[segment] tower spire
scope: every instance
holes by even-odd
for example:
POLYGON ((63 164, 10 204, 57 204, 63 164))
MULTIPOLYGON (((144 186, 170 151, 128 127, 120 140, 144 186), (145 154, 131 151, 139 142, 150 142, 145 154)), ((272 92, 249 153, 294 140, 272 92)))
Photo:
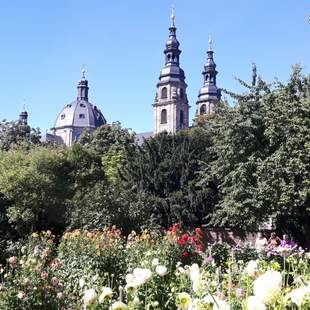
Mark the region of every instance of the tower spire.
POLYGON ((164 52, 165 56, 165 64, 160 73, 159 80, 157 84, 157 90, 153 106, 154 108, 154 133, 166 131, 170 133, 175 133, 180 130, 188 128, 189 108, 186 92, 187 85, 185 81, 185 76, 184 71, 180 68, 180 64, 179 60, 181 52, 179 48, 179 43, 176 36, 175 17, 174 7, 172 10, 170 20, 169 35, 164 52))
POLYGON ((22 124, 23 125, 27 125, 28 123, 28 112, 27 114, 25 100, 24 98, 23 103, 23 108, 20 114, 19 115, 19 120, 22 124))
POLYGON ((216 65, 213 58, 213 54, 214 54, 212 46, 213 42, 211 36, 209 36, 208 45, 207 56, 207 60, 204 66, 204 69, 202 73, 204 79, 204 83, 202 88, 200 89, 197 102, 197 110, 196 115, 201 114, 199 115, 208 114, 212 114, 213 112, 214 105, 219 101, 221 96, 220 91, 217 87, 216 82, 216 77, 218 72, 216 70, 216 65))
POLYGON ((85 76, 86 70, 85 71, 85 66, 83 65, 81 73, 81 78, 78 83, 77 89, 78 91, 77 96, 77 100, 86 101, 88 101, 88 90, 89 90, 88 86, 88 82, 85 76))
POLYGON ((172 12, 170 18, 171 21, 169 29, 169 35, 168 39, 166 43, 166 50, 165 48, 164 53, 166 56, 166 65, 170 65, 174 64, 179 65, 179 54, 180 56, 181 52, 179 49, 179 43, 176 37, 176 32, 177 28, 175 26, 175 13, 174 8, 172 8, 172 12))

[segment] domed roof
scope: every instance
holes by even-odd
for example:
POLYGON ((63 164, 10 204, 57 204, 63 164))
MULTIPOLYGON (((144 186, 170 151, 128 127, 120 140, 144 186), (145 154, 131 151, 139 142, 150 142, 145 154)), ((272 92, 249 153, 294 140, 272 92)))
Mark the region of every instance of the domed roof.
POLYGON ((94 128, 98 127, 102 125, 106 124, 106 120, 100 110, 95 106, 89 102, 83 99, 79 99, 67 105, 61 110, 55 122, 54 129, 62 128, 67 127, 75 127, 94 128))
POLYGON ((77 96, 77 100, 69 104, 65 105, 59 114, 52 129, 58 129, 68 127, 79 127, 93 129, 102 125, 106 124, 106 120, 100 110, 95 105, 91 104, 88 100, 88 82, 85 77, 85 71, 83 68, 81 81, 79 80, 77 88, 78 92, 77 96))

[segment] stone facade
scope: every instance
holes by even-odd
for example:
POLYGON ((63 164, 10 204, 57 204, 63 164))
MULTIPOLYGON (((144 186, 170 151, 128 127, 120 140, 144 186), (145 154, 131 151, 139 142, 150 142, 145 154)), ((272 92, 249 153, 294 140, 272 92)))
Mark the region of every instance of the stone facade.
POLYGON ((153 106, 154 108, 154 134, 155 134, 165 131, 173 134, 180 130, 185 129, 189 127, 189 106, 186 91, 187 85, 185 82, 185 76, 184 72, 180 67, 180 57, 181 51, 179 48, 179 43, 176 37, 176 28, 174 22, 174 15, 171 16, 171 25, 169 29, 169 37, 164 51, 165 57, 165 67, 161 70, 155 98, 153 106))

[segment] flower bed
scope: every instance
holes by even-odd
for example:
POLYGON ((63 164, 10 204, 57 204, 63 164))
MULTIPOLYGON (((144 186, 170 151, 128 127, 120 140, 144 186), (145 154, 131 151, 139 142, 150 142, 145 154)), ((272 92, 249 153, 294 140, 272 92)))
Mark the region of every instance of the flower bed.
POLYGON ((34 233, 19 251, 18 255, 8 258, 7 265, 1 267, 0 286, 0 309, 115 309, 189 309, 193 310, 212 309, 310 309, 310 253, 299 252, 267 257, 248 248, 231 248, 224 244, 203 245, 203 232, 199 227, 192 232, 182 232, 178 223, 162 234, 151 231, 145 231, 139 235, 133 232, 125 238, 118 229, 114 227, 100 231, 83 231, 77 230, 65 233, 59 241, 55 242, 55 236, 50 232, 34 233))

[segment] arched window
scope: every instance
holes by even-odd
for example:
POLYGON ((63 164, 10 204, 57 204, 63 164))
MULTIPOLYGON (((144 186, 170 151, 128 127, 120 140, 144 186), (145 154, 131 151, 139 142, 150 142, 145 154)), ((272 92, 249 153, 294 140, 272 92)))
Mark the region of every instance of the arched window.
POLYGON ((161 98, 165 99, 166 97, 167 99, 167 89, 165 86, 163 89, 162 87, 161 94, 161 98))
POLYGON ((184 114, 183 110, 180 110, 180 124, 181 126, 184 125, 184 114))
POLYGON ((180 88, 180 97, 182 100, 184 96, 184 92, 182 88, 180 88))
POLYGON ((200 108, 200 115, 206 114, 206 106, 204 103, 200 108))
POLYGON ((165 109, 164 108, 161 112, 161 124, 163 124, 167 123, 167 110, 165 109))

